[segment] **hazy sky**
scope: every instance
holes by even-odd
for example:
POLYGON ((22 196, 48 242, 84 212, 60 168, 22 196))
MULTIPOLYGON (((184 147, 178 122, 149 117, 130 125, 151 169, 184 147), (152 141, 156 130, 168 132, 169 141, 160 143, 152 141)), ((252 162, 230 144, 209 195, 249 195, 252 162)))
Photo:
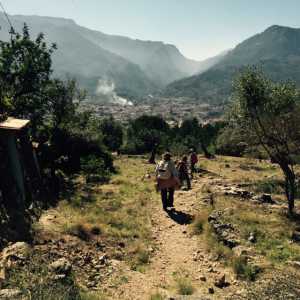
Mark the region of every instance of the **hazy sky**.
POLYGON ((117 34, 145 40, 161 40, 167 43, 175 44, 188 58, 202 59, 215 55, 222 51, 233 47, 240 42, 254 34, 262 31, 271 25, 277 24, 295 27, 300 27, 300 0, 26 0, 1 0, 9 14, 43 15, 64 17, 73 19, 80 25, 112 34, 117 34))

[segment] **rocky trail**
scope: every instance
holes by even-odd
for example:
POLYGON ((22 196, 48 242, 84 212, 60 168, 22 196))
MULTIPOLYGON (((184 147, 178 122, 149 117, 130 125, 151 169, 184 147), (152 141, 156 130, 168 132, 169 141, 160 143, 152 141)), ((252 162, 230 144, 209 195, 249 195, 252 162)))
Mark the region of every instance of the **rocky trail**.
MULTIPOLYGON (((192 189, 175 191, 175 209, 166 211, 162 209, 159 194, 153 195, 153 176, 143 176, 148 202, 146 214, 151 227, 147 251, 150 255, 139 268, 133 268, 130 262, 130 242, 124 243, 117 239, 106 241, 100 234, 87 241, 84 236, 79 237, 62 230, 62 218, 68 219, 68 214, 61 212, 59 207, 50 209, 44 213, 37 224, 35 240, 32 247, 23 243, 9 246, 2 254, 2 268, 0 268, 0 284, 4 283, 0 293, 21 292, 4 289, 7 272, 10 268, 31 268, 31 259, 36 258, 50 270, 49 280, 60 281, 68 277, 72 269, 76 283, 82 290, 96 294, 90 299, 121 299, 127 300, 194 299, 203 300, 226 299, 257 299, 257 295, 261 295, 260 299, 298 299, 300 282, 299 270, 300 262, 294 261, 293 266, 275 267, 271 266, 263 255, 255 249, 256 237, 255 233, 242 237, 240 229, 232 220, 233 213, 242 208, 251 211, 260 211, 264 218, 265 214, 274 216, 276 222, 278 212, 286 205, 266 194, 258 195, 249 190, 247 186, 232 180, 232 177, 202 170, 192 181, 192 189), (229 261, 211 248, 219 245, 224 245, 237 257, 244 255, 251 264, 260 266, 266 270, 253 282, 238 279, 229 261), (213 234, 206 228, 202 234, 195 234, 195 220, 205 211, 206 215, 202 215, 219 242, 210 246, 206 234, 213 234), (274 298, 274 293, 279 296, 274 298), (275 285, 274 276, 277 280, 275 285)), ((112 193, 111 188, 123 182, 119 179, 106 186, 96 186, 95 194, 98 188, 109 198, 112 193)), ((278 251, 279 257, 286 254, 279 249, 289 249, 290 241, 286 244, 275 244, 273 251, 278 251)), ((133 179, 137 180, 133 172, 133 179)), ((139 162, 136 167, 140 168, 139 162)))
POLYGON ((209 184, 213 177, 206 177, 197 177, 193 182, 192 190, 186 191, 177 191, 175 195, 175 209, 167 212, 163 211, 159 202, 153 207, 151 219, 153 228, 152 229, 153 238, 155 241, 155 247, 151 261, 144 273, 133 271, 129 269, 125 270, 123 275, 128 278, 128 282, 120 286, 113 294, 113 299, 149 299, 151 294, 158 293, 168 299, 178 299, 176 288, 176 280, 177 276, 186 277, 195 288, 193 295, 189 296, 192 299, 219 299, 223 298, 225 289, 221 289, 226 287, 226 295, 237 290, 236 286, 237 282, 234 278, 232 274, 224 269, 223 264, 216 259, 213 255, 209 254, 205 246, 199 241, 199 237, 191 233, 191 224, 195 216, 201 209, 199 201, 199 196, 201 196, 201 189, 204 184, 209 184), (215 286, 219 284, 221 288, 215 286))

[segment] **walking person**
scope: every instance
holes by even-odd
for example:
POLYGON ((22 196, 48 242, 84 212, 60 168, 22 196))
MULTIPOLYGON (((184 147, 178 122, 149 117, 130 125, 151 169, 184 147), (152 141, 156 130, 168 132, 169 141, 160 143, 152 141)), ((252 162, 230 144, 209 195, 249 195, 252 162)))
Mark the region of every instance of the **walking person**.
POLYGON ((189 160, 190 160, 191 176, 193 179, 193 175, 196 171, 196 168, 195 167, 198 162, 198 158, 196 153, 193 148, 191 148, 189 153, 190 155, 189 160))
POLYGON ((157 164, 156 169, 156 174, 157 186, 161 193, 161 198, 164 211, 169 207, 174 207, 174 198, 175 188, 179 186, 180 182, 178 178, 178 173, 174 163, 171 158, 171 154, 168 152, 163 155, 163 159, 157 164))
POLYGON ((188 191, 190 188, 191 190, 191 184, 188 172, 188 158, 186 155, 182 157, 182 158, 177 165, 178 175, 179 173, 179 179, 182 186, 186 181, 188 191))

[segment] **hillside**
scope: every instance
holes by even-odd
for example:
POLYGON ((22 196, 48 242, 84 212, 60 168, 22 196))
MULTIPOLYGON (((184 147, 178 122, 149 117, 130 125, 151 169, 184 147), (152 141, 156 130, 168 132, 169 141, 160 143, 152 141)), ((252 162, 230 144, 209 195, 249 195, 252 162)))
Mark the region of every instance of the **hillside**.
MULTIPOLYGON (((24 22, 28 23, 32 35, 35 36, 40 32, 44 33, 47 41, 57 43, 58 49, 53 57, 54 69, 54 74, 62 77, 68 74, 73 77, 77 78, 83 87, 87 88, 90 93, 95 93, 99 79, 104 79, 113 81, 116 87, 116 91, 121 95, 138 96, 145 95, 158 89, 172 81, 194 74, 201 69, 201 63, 185 58, 176 47, 162 42, 135 40, 130 38, 106 34, 80 26, 72 20, 60 18, 15 15, 10 17, 14 27, 20 32, 24 22)), ((0 24, 1 28, 0 35, 0 40, 9 40, 8 26, 3 14, 0 14, 0 24)))
POLYGON ((49 299, 76 299, 81 300, 96 299, 134 299, 144 300, 181 299, 185 297, 193 299, 231 299, 235 300, 258 299, 264 300, 299 299, 299 286, 300 282, 299 263, 300 247, 298 242, 291 243, 292 230, 297 227, 297 221, 287 219, 283 212, 286 207, 282 177, 278 167, 265 161, 241 158, 219 157, 211 161, 201 157, 201 171, 192 181, 192 191, 181 190, 176 192, 174 210, 162 211, 159 197, 153 186, 154 166, 146 163, 146 158, 121 156, 115 161, 119 171, 108 184, 85 184, 81 177, 76 180, 77 192, 55 207, 45 212, 35 227, 34 245, 28 249, 31 255, 15 252, 23 249, 20 244, 11 246, 3 253, 11 253, 6 269, 7 275, 2 287, 18 289, 31 295, 31 299, 49 299), (275 202, 269 203, 256 196, 270 191, 275 202))
POLYGON ((228 101, 232 88, 232 82, 238 71, 246 65, 258 65, 272 79, 278 81, 291 79, 300 85, 300 29, 278 26, 272 26, 263 32, 252 37, 244 41, 224 56, 222 60, 204 73, 180 80, 170 84, 165 91, 165 95, 172 96, 189 97, 207 103, 220 104, 228 101))

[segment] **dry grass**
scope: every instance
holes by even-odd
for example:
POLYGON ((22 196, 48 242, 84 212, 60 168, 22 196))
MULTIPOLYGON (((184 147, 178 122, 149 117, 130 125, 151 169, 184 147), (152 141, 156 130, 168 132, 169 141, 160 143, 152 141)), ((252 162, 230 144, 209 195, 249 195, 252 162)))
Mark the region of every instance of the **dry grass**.
POLYGON ((146 173, 153 173, 153 166, 145 163, 141 158, 119 158, 115 163, 120 172, 114 176, 109 184, 89 186, 91 197, 94 201, 81 203, 78 199, 78 193, 75 197, 77 203, 74 206, 72 201, 62 201, 58 209, 60 213, 58 226, 61 232, 77 236, 83 240, 88 241, 95 238, 104 240, 108 240, 112 243, 122 241, 131 248, 138 244, 137 251, 128 250, 129 253, 128 258, 133 261, 133 265, 148 264, 149 258, 142 249, 147 249, 151 239, 150 229, 151 225, 150 215, 153 202, 157 200, 157 195, 153 187, 153 179, 142 179, 146 173))
POLYGON ((179 295, 184 295, 186 296, 191 295, 194 293, 195 289, 188 275, 188 273, 183 270, 181 270, 174 274, 174 277, 176 285, 176 290, 179 295))
MULTIPOLYGON (((226 209, 225 221, 234 225, 237 230, 238 237, 242 246, 252 249, 255 254, 253 258, 257 263, 268 267, 267 272, 276 268, 285 269, 288 261, 295 260, 299 261, 300 257, 300 248, 299 244, 290 242, 292 232, 298 223, 287 218, 282 209, 268 205, 255 205, 251 201, 243 200, 233 197, 214 194, 215 201, 214 202, 214 210, 222 210, 226 209), (254 234, 256 238, 256 242, 252 243, 248 241, 250 234, 254 234)), ((265 161, 261 161, 250 159, 226 157, 218 157, 214 160, 205 160, 202 166, 216 178, 220 176, 233 183, 247 184, 251 190, 257 193, 270 193, 279 203, 286 204, 282 184, 283 178, 280 170, 277 166, 265 161)), ((202 233, 198 238, 205 244, 208 251, 222 259, 225 266, 231 267, 238 277, 249 280, 254 280, 258 274, 258 270, 255 264, 249 264, 240 257, 236 257, 232 250, 220 243, 219 243, 213 231, 202 216, 195 218, 194 227, 194 232, 202 233)), ((208 185, 204 185, 201 191, 202 195, 211 193, 211 187, 208 185)), ((201 208, 201 214, 205 216, 211 209, 207 206, 201 208)), ((299 207, 297 201, 295 205, 299 207)))

